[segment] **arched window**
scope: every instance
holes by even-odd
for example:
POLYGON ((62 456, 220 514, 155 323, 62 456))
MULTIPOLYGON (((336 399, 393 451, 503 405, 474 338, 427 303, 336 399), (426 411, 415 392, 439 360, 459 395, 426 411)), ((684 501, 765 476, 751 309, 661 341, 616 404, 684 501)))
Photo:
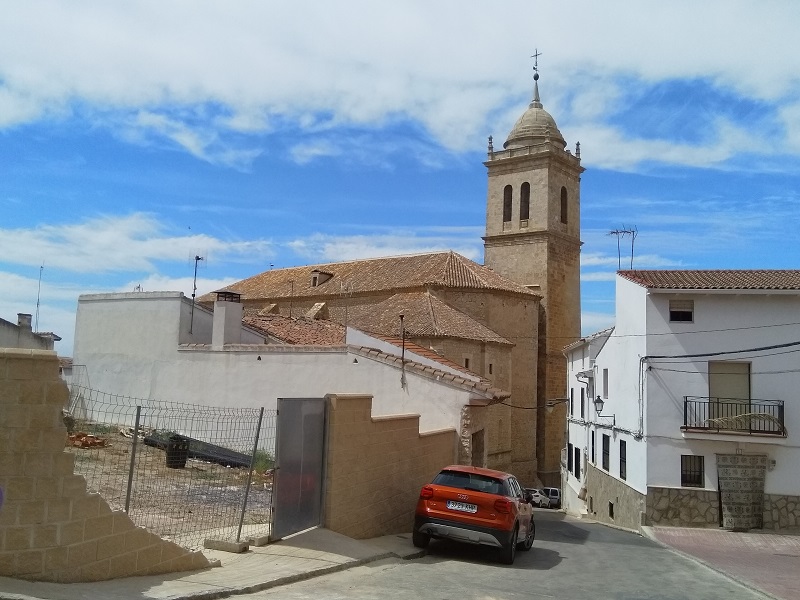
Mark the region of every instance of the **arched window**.
POLYGON ((566 188, 562 186, 561 191, 561 204, 560 219, 562 223, 567 224, 568 222, 568 196, 566 188))
POLYGON ((529 218, 530 196, 530 185, 528 182, 524 182, 521 187, 520 194, 520 217, 519 217, 521 221, 527 221, 529 218))
POLYGON ((508 185, 504 187, 503 210, 503 222, 510 222, 512 219, 512 186, 508 185))

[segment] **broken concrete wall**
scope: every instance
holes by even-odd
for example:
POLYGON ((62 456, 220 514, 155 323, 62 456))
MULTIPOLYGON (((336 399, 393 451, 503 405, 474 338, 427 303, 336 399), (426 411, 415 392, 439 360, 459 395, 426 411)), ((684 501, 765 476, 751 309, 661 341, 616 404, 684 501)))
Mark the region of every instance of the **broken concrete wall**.
POLYGON ((134 525, 125 512, 111 510, 108 504, 97 494, 87 492, 84 478, 73 473, 74 455, 64 451, 67 433, 61 415, 69 393, 59 375, 59 362, 53 351, 0 349, 0 575, 41 581, 68 582, 97 581, 135 575, 145 575, 201 569, 211 566, 202 553, 188 550, 134 525))

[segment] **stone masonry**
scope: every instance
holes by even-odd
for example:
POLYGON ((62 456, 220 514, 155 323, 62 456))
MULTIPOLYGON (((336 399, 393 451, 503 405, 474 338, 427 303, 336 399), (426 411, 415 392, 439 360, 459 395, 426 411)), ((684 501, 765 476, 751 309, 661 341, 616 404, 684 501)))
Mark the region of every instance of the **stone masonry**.
POLYGON ((74 455, 64 451, 67 433, 61 414, 69 395, 66 385, 59 377, 59 364, 55 352, 43 350, 0 349, 0 575, 32 580, 58 582, 80 582, 104 580, 136 575, 157 574, 206 568, 212 566, 202 553, 190 551, 136 526, 123 511, 112 511, 100 495, 87 492, 84 477, 73 473, 74 455))

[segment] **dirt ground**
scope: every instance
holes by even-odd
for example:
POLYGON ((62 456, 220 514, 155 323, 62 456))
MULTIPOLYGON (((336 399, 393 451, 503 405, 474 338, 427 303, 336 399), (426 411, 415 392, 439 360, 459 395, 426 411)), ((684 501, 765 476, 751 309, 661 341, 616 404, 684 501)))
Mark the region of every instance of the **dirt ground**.
MULTIPOLYGON (((184 468, 168 468, 165 450, 145 445, 140 437, 136 445, 128 513, 134 522, 165 538, 193 547, 200 547, 210 532, 224 528, 236 530, 241 519, 243 499, 247 487, 248 469, 233 468, 189 458, 184 468)), ((103 433, 95 433, 95 439, 77 438, 74 433, 66 451, 75 454, 75 473, 85 476, 88 491, 99 493, 114 510, 125 510, 134 438, 110 431, 103 433), (73 442, 89 447, 77 447, 73 442)), ((247 525, 248 532, 265 536, 269 534, 272 496, 272 474, 253 472, 243 523, 247 525)))

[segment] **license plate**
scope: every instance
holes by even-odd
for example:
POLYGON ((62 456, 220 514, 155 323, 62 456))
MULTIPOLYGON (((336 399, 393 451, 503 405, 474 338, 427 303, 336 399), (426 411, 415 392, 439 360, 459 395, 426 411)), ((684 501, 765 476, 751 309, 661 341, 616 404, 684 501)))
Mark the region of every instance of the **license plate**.
POLYGON ((464 512, 473 513, 477 513, 477 505, 454 501, 448 500, 447 503, 447 508, 453 510, 464 512))

